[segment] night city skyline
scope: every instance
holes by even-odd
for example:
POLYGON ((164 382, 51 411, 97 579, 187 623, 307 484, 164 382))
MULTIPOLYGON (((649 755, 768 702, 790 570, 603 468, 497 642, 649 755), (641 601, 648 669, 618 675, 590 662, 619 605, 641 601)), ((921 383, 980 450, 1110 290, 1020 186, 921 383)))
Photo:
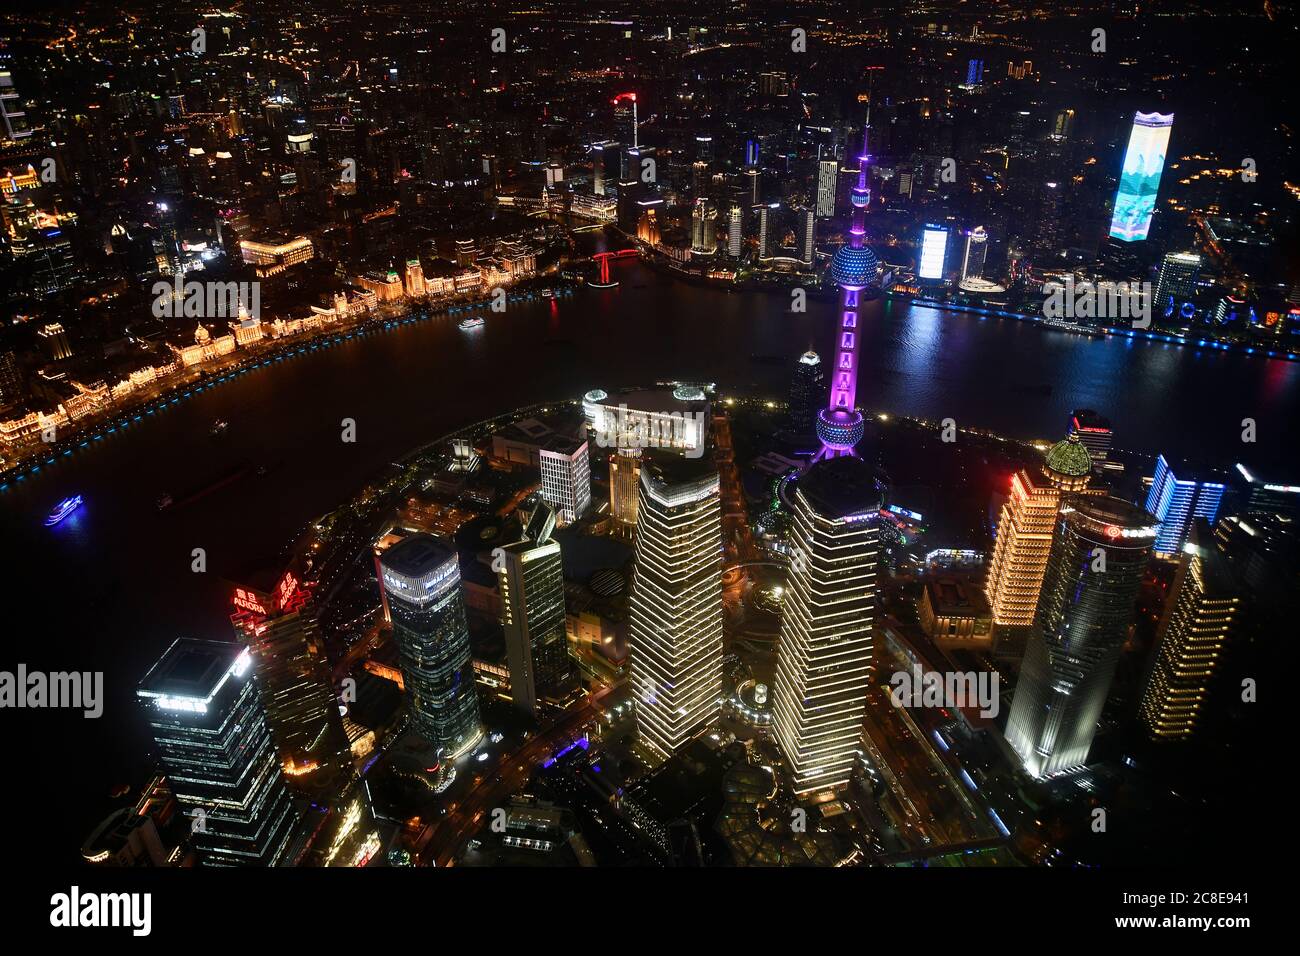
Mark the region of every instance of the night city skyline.
MULTIPOLYGON (((763 868, 781 895, 816 893, 807 868, 827 868, 900 919, 990 920, 1010 910, 1041 928, 1229 930, 1251 927, 1260 820, 1285 798, 1261 751, 1278 733, 1261 711, 1283 686, 1273 659, 1294 627, 1300 571, 1300 180, 1291 58, 1300 28, 1292 0, 1219 6, 1136 0, 845 3, 769 0, 545 0, 527 7, 327 0, 101 6, 64 1, 15 7, 0 28, 0 510, 15 628, 0 667, 0 717, 18 747, 10 791, 19 861, 38 870, 13 918, 30 927, 181 937, 186 895, 234 891, 259 920, 319 909, 326 888, 288 870, 455 868, 435 887, 374 873, 373 905, 438 902, 477 917, 478 873, 518 883, 498 893, 549 921, 573 886, 534 871, 619 869, 629 899, 665 868, 763 868), (998 870, 919 888, 893 869, 998 870)), ((305 930, 335 940, 342 911, 305 930)))

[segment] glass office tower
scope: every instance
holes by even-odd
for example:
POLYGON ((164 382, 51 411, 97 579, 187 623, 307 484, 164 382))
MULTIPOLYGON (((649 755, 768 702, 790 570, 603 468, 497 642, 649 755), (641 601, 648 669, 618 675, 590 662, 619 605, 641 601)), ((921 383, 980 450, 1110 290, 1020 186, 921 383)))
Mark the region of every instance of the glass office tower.
POLYGON ((191 821, 192 841, 204 866, 277 866, 285 862, 298 813, 292 805, 252 671, 252 653, 240 643, 177 639, 137 687, 137 696, 147 708, 149 723, 159 757, 175 798, 191 821))
POLYGON ((1029 639, 1005 734, 1031 775, 1041 778, 1085 764, 1121 650, 1133 621, 1136 597, 1159 528, 1153 516, 1122 499, 1080 497, 1061 511, 1040 597, 1034 632, 1029 639))
POLYGON ((482 735, 480 716, 458 560, 455 549, 426 534, 415 534, 398 542, 381 555, 382 580, 400 656, 400 667, 409 701, 411 724, 422 738, 450 759, 474 747, 482 735))

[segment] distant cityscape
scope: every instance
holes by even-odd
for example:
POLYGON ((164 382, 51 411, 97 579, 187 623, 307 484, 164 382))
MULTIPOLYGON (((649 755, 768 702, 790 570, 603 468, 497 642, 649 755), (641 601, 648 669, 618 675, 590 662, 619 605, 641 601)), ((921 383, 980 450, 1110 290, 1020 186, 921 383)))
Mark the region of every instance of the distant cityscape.
POLYGON ((1299 195, 1291 104, 1295 5, 1273 2, 1230 14, 1173 3, 903 3, 880 10, 817 2, 539 2, 526 9, 253 1, 186 9, 146 1, 111 10, 54 3, 0 27, 0 510, 18 562, 9 603, 42 606, 50 649, 15 641, 0 668, 0 709, 26 709, 28 766, 54 765, 47 711, 67 711, 90 752, 43 839, 71 874, 123 867, 607 867, 1120 868, 1227 864, 1239 851, 1231 826, 1257 787, 1258 698, 1300 594, 1300 459, 1285 449, 1300 406, 1299 195), (943 353, 992 336, 994 361, 943 366, 943 353), (1188 404, 1193 392, 1226 410, 1212 422, 1188 404), (1156 355, 1139 389, 1121 372, 1156 355))

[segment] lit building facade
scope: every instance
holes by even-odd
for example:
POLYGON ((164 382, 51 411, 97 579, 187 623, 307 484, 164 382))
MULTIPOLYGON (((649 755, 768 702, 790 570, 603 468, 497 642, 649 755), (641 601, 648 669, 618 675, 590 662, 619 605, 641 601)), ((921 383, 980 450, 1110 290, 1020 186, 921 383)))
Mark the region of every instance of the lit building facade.
POLYGON ((620 448, 609 457, 610 483, 610 514, 620 535, 627 538, 633 537, 636 525, 640 478, 640 450, 620 448))
POLYGON ((564 582, 560 546, 551 536, 556 524, 556 514, 547 504, 539 502, 527 510, 521 509, 524 525, 522 538, 502 547, 502 560, 498 576, 512 699, 517 709, 536 717, 539 698, 557 699, 573 687, 573 668, 567 648, 564 582))
POLYGON ((635 579, 630 605, 630 653, 632 686, 637 696, 637 725, 642 738, 665 753, 671 753, 718 713, 722 694, 723 618, 721 573, 722 551, 719 475, 709 460, 683 458, 664 452, 647 453, 642 462, 635 555, 635 579))
POLYGON ((1122 168, 1121 178, 1115 199, 1109 237, 1126 242, 1146 240, 1154 211, 1173 121, 1173 114, 1146 113, 1136 112, 1122 168))
POLYGON ((571 524, 587 512, 591 500, 589 451, 587 441, 557 435, 549 439, 539 450, 542 498, 554 507, 563 524, 571 524))
POLYGON ((312 791, 339 786, 350 774, 349 746, 328 672, 317 638, 316 623, 308 606, 309 594, 291 569, 267 592, 248 587, 237 587, 232 597, 233 611, 231 620, 237 636, 252 652, 255 673, 266 716, 287 780, 294 788, 312 791))
POLYGON ((417 257, 407 261, 405 271, 405 295, 410 298, 421 298, 427 295, 427 291, 422 265, 417 257))
POLYGON ((1078 436, 1079 441, 1086 447, 1093 461, 1094 471, 1100 470, 1109 459, 1109 453, 1113 440, 1113 431, 1110 421, 1092 409, 1076 409, 1071 416, 1069 434, 1078 436))
POLYGON ((276 866, 285 863, 290 840, 298 818, 283 777, 280 763, 253 675, 252 653, 239 643, 177 639, 137 687, 137 696, 145 706, 157 752, 176 800, 191 821, 191 838, 203 866, 276 866))
POLYGON ((449 758, 471 749, 480 739, 482 731, 458 561, 455 550, 429 535, 417 534, 406 538, 384 551, 379 560, 383 590, 398 647, 404 686, 408 696, 411 722, 418 735, 449 758))
POLYGON ((877 608, 877 568, 880 554, 878 521, 882 498, 870 466, 854 456, 817 461, 798 479, 793 494, 792 565, 784 597, 780 642, 774 693, 774 734, 788 765, 796 795, 844 787, 859 753, 864 713, 872 669, 873 633, 877 608))
POLYGON ((1091 456, 1075 434, 1050 449, 1038 474, 1022 469, 1012 476, 1009 496, 1000 513, 994 550, 985 589, 995 629, 1024 628, 1033 624, 1038 607, 1039 596, 1050 555, 1055 527, 1063 495, 1086 491, 1092 469, 1091 456))
POLYGON ((1006 728, 1006 739, 1031 775, 1040 779, 1085 764, 1120 655, 1134 618, 1134 605, 1159 527, 1152 515, 1119 498, 1085 496, 1074 499, 1060 517, 1041 594, 1035 630, 1029 639, 1006 728))
POLYGON ((1157 636, 1152 664, 1140 705, 1141 720, 1148 735, 1155 740, 1185 740, 1195 735, 1212 681, 1221 664, 1227 639, 1241 610, 1241 600, 1224 555, 1217 549, 1209 523, 1198 519, 1180 556, 1179 566, 1157 636))
POLYGON ((1145 503, 1146 509, 1160 521, 1161 526, 1154 550, 1161 555, 1177 555, 1182 549, 1193 521, 1197 518, 1204 518, 1212 523, 1216 520, 1225 490, 1225 483, 1201 481, 1186 477, 1179 479, 1163 454, 1158 456, 1154 475, 1145 503))
POLYGON ((1177 318, 1181 315, 1183 305, 1194 300, 1202 261, 1201 257, 1194 253, 1173 252, 1165 255, 1162 261, 1155 288, 1153 310, 1157 317, 1177 318))
POLYGON ((314 247, 310 239, 302 236, 290 239, 266 242, 250 240, 241 240, 240 245, 243 261, 254 266, 256 272, 259 277, 266 277, 280 273, 294 265, 311 259, 314 255, 314 247))

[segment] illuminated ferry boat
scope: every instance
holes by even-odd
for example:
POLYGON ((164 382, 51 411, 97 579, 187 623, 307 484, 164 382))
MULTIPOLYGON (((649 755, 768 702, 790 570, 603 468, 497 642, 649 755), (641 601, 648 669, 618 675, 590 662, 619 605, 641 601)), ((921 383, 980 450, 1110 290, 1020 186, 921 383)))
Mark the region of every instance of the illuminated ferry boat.
POLYGON ((44 523, 48 528, 57 525, 80 507, 83 503, 83 497, 78 495, 63 499, 49 514, 46 518, 44 523))
POLYGON ((461 330, 466 331, 485 326, 485 320, 481 317, 474 316, 463 320, 458 323, 458 326, 461 330))

